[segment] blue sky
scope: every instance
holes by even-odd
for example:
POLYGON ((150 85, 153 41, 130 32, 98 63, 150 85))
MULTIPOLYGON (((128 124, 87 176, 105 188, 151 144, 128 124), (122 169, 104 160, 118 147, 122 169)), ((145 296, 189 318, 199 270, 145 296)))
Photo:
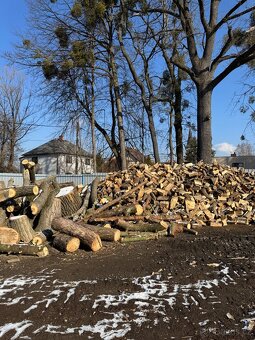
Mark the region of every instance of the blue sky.
MULTIPOLYGON (((212 120, 213 144, 217 155, 229 155, 240 142, 240 137, 243 133, 248 121, 248 115, 242 115, 239 110, 239 106, 236 102, 237 96, 243 89, 242 81, 244 80, 244 69, 238 69, 224 80, 214 91, 212 109, 212 120)), ((1 0, 0 23, 0 34, 1 38, 0 51, 0 55, 5 51, 10 50, 15 42, 15 33, 25 29, 26 24, 25 17, 27 13, 27 6, 25 0, 1 0)), ((23 144, 24 151, 27 151, 53 138, 56 129, 52 128, 45 127, 37 129, 27 137, 23 144)), ((247 128, 245 132, 245 136, 248 142, 255 146, 254 134, 251 128, 247 128)), ((2 58, 0 58, 0 67, 8 63, 2 58)))

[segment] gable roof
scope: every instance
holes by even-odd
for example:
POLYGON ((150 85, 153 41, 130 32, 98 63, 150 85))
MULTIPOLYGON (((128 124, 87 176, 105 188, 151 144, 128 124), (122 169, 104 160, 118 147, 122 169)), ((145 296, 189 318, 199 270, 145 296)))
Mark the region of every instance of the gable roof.
MULTIPOLYGON (((34 156, 41 155, 56 155, 63 154, 72 155, 76 155, 76 145, 68 141, 67 141, 60 138, 58 139, 54 139, 35 148, 23 154, 22 157, 34 156)), ((80 147, 78 150, 78 154, 79 156, 92 157, 92 155, 80 147)))
POLYGON ((127 157, 130 157, 133 161, 138 162, 144 162, 144 159, 145 157, 139 150, 132 148, 127 147, 126 150, 127 157))

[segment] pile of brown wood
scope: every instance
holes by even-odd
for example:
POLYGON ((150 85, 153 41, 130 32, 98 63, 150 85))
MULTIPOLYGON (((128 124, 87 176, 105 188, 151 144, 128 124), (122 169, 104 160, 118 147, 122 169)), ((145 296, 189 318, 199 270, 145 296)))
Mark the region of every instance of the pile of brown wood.
POLYGON ((27 160, 23 160, 23 185, 19 187, 14 187, 10 180, 10 186, 6 188, 3 182, 1 183, 0 194, 0 253, 9 253, 29 255, 45 256, 49 254, 48 244, 64 252, 75 252, 81 245, 97 252, 102 246, 102 240, 111 241, 118 241, 120 238, 120 231, 107 228, 100 228, 96 226, 87 224, 82 221, 82 217, 89 206, 91 194, 89 188, 81 185, 76 186, 72 183, 58 183, 55 176, 50 176, 43 180, 36 180, 34 172, 35 163, 27 160))
POLYGON ((36 180, 34 173, 34 162, 23 160, 23 186, 17 187, 10 184, 6 189, 3 185, 0 189, 0 253, 17 253, 44 256, 48 254, 48 245, 52 246, 63 252, 74 252, 80 247, 94 251, 101 249, 102 241, 123 242, 156 239, 164 235, 173 236, 181 232, 185 232, 196 235, 196 228, 203 226, 222 227, 230 223, 247 224, 255 223, 255 176, 240 170, 217 164, 208 165, 201 162, 195 165, 191 164, 176 165, 160 164, 149 165, 141 164, 133 165, 126 171, 121 171, 109 174, 105 180, 99 182, 98 177, 94 180, 91 186, 73 185, 73 183, 58 183, 54 175, 42 180, 36 180))
POLYGON ((135 222, 142 221, 154 223, 158 221, 179 223, 189 228, 208 225, 214 227, 225 226, 229 223, 248 224, 255 222, 255 175, 246 173, 242 170, 220 165, 215 162, 210 165, 200 162, 195 165, 190 163, 181 165, 176 164, 172 167, 168 164, 157 164, 151 165, 139 164, 131 166, 128 171, 122 171, 109 174, 104 182, 99 183, 97 203, 102 206, 87 216, 87 220, 94 223, 111 222, 121 226, 123 221, 130 224, 135 222), (128 206, 139 207, 134 216, 130 216, 128 206))

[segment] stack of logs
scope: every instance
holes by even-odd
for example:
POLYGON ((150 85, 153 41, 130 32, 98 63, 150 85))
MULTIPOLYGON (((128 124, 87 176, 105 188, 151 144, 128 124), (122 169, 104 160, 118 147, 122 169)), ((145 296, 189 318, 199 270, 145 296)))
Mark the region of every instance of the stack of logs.
POLYGON ((90 187, 76 186, 72 183, 58 183, 54 175, 42 180, 36 180, 34 163, 23 159, 23 187, 15 187, 11 182, 7 188, 0 187, 0 252, 30 254, 44 257, 49 252, 46 244, 65 252, 74 252, 80 247, 94 251, 101 249, 103 241, 115 241, 127 242, 148 239, 156 239, 163 235, 174 235, 180 232, 186 232, 197 235, 196 229, 202 226, 221 227, 231 223, 246 224, 255 223, 255 188, 255 176, 240 170, 220 165, 216 162, 210 165, 204 163, 179 165, 159 164, 150 165, 142 164, 134 164, 127 170, 108 174, 107 178, 100 182, 97 177, 90 187))

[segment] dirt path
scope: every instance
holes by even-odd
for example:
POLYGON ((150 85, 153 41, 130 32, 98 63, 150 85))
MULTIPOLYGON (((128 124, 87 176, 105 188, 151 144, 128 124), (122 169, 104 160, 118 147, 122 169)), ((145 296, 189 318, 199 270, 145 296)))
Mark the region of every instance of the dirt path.
POLYGON ((101 252, 91 253, 80 250, 77 254, 65 255, 52 250, 51 256, 44 258, 21 257, 20 262, 10 263, 5 262, 11 257, 0 255, 0 339, 7 339, 131 339, 255 339, 255 277, 255 227, 235 227, 216 229, 203 228, 197 237, 185 234, 181 235, 174 239, 169 238, 126 245, 116 244, 107 244, 101 252))

